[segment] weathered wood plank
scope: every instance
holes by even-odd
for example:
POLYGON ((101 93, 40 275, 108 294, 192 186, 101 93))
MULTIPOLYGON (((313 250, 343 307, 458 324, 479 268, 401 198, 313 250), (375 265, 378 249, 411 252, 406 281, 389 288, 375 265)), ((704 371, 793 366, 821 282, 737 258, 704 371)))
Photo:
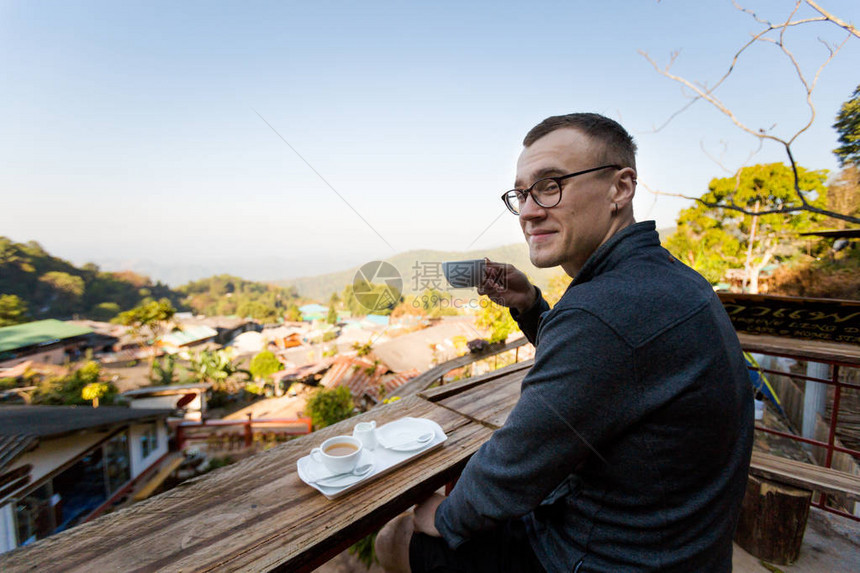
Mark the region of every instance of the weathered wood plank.
POLYGON ((438 402, 448 397, 468 391, 476 387, 509 375, 522 370, 530 370, 535 360, 531 359, 523 362, 510 365, 482 375, 464 379, 420 392, 418 395, 433 402, 438 402))
POLYGON ((860 476, 851 475, 844 472, 754 451, 751 460, 750 473, 769 479, 804 489, 831 494, 843 494, 860 501, 860 476))
POLYGON ((0 571, 30 571, 53 570, 60 562, 64 571, 270 571, 305 571, 313 568, 453 478, 478 447, 491 436, 492 431, 450 411, 413 396, 285 444, 182 485, 162 495, 4 555, 0 557, 0 571), (296 474, 295 462, 327 437, 349 432, 357 421, 375 419, 380 424, 405 416, 427 417, 438 422, 449 437, 443 447, 341 499, 330 501, 301 481, 296 474))
POLYGON ((487 381, 483 384, 472 388, 464 392, 451 395, 436 402, 441 405, 491 428, 496 429, 502 426, 519 398, 521 382, 528 372, 527 367, 512 372, 505 376, 487 381))
POLYGON ((477 361, 483 360, 504 352, 529 344, 527 338, 523 337, 501 346, 495 346, 482 353, 471 353, 460 356, 431 368, 393 391, 392 396, 404 397, 416 394, 425 390, 443 376, 452 370, 462 367, 477 361))
POLYGON ((795 339, 773 336, 738 333, 738 337, 742 347, 746 351, 778 356, 786 356, 814 361, 829 361, 848 366, 860 367, 860 345, 810 340, 795 339))

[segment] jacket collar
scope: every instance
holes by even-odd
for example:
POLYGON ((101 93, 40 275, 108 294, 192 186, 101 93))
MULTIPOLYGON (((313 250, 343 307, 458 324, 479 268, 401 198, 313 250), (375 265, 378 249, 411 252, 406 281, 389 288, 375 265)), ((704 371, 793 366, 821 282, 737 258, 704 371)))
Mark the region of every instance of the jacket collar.
POLYGON ((589 281, 596 276, 613 268, 642 248, 660 246, 659 236, 656 231, 656 223, 652 221, 643 221, 626 227, 614 235, 597 249, 589 258, 571 283, 569 288, 589 281))

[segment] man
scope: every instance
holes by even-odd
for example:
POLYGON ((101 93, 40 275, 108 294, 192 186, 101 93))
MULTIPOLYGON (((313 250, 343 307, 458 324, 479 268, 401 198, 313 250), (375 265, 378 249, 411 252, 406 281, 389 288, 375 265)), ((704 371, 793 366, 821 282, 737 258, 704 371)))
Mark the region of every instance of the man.
POLYGON ((746 483, 752 440, 753 404, 747 373, 737 337, 726 314, 708 282, 662 249, 653 221, 636 223, 631 208, 636 186, 635 143, 618 123, 593 113, 550 117, 528 133, 517 167, 516 189, 503 195, 507 207, 517 214, 535 267, 561 266, 574 280, 552 311, 524 274, 509 265, 489 263, 480 292, 507 306, 536 350, 535 364, 522 383, 521 397, 506 422, 470 460, 448 499, 437 495, 417 507, 413 516, 402 516, 382 530, 376 543, 382 564, 390 570, 433 571, 577 571, 731 571, 732 539, 746 483))

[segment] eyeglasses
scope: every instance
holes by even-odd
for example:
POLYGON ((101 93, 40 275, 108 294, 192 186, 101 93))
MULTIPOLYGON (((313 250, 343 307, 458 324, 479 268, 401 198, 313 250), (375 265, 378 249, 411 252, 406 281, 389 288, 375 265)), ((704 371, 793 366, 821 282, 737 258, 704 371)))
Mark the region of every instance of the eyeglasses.
POLYGON ((549 177, 540 179, 526 189, 514 189, 506 192, 501 197, 509 211, 515 215, 519 215, 530 194, 536 204, 544 208, 551 208, 559 204, 561 197, 562 181, 581 175, 609 168, 622 169, 621 165, 606 165, 557 177, 549 177))

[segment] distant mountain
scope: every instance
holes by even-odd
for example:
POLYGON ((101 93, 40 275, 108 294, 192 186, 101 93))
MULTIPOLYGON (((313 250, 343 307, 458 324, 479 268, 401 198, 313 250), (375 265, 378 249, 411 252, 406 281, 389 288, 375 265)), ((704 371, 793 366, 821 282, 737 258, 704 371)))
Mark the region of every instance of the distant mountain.
MULTIPOLYGON (((560 268, 550 269, 538 269, 530 264, 527 247, 524 243, 504 246, 487 250, 461 251, 416 250, 405 252, 383 259, 398 269, 403 280, 403 291, 408 294, 422 291, 435 282, 438 289, 447 289, 447 284, 441 274, 441 263, 446 261, 475 259, 488 257, 492 260, 509 263, 524 271, 538 286, 545 286, 552 275, 562 272, 560 268), (437 272, 440 280, 434 280, 434 276, 437 272)), ((341 293, 346 285, 351 285, 361 264, 341 271, 296 279, 278 281, 274 284, 295 287, 300 296, 323 301, 328 300, 333 292, 341 293)))
MULTIPOLYGON (((561 268, 539 269, 532 265, 529 258, 527 245, 523 242, 484 250, 462 251, 417 250, 409 251, 384 259, 398 269, 403 280, 403 288, 406 295, 425 290, 421 283, 426 281, 433 267, 437 267, 441 274, 441 262, 482 258, 487 257, 494 261, 512 264, 527 274, 531 280, 541 288, 546 288, 551 277, 564 272, 561 268)), ((325 302, 330 298, 332 293, 341 293, 346 285, 351 284, 361 264, 341 271, 294 279, 275 281, 277 285, 294 287, 300 296, 325 302)), ((673 228, 658 230, 662 242, 674 232, 673 228)), ((442 277, 440 287, 446 288, 447 284, 442 277)))

